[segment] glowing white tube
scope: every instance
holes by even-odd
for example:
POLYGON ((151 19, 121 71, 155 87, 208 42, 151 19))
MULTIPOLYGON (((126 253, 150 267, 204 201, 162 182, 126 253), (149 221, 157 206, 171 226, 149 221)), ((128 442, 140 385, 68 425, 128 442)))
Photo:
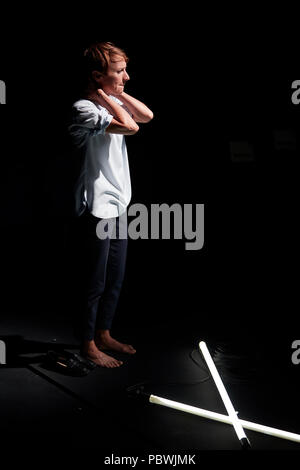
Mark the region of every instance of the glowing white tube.
MULTIPOLYGON (((167 399, 153 395, 150 395, 149 400, 151 403, 171 408, 192 414, 205 418, 233 425, 230 417, 229 416, 192 406, 167 399)), ((276 437, 300 443, 300 435, 282 430, 258 424, 240 419, 239 421, 243 428, 276 437)))
POLYGON ((244 431, 239 419, 233 406, 214 363, 211 357, 205 342, 201 341, 199 344, 200 351, 201 350, 212 376, 220 394, 233 426, 238 437, 242 444, 243 444, 246 440, 249 446, 250 444, 244 431))

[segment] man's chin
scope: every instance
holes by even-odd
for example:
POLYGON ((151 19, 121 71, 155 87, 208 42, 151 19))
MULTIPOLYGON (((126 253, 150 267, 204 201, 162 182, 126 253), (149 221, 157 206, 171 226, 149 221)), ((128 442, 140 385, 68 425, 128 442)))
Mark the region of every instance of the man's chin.
POLYGON ((118 86, 117 91, 116 89, 116 94, 121 94, 124 90, 124 86, 118 86))
POLYGON ((124 90, 124 86, 119 86, 114 89, 112 90, 103 90, 107 93, 105 94, 116 96, 121 95, 124 90))

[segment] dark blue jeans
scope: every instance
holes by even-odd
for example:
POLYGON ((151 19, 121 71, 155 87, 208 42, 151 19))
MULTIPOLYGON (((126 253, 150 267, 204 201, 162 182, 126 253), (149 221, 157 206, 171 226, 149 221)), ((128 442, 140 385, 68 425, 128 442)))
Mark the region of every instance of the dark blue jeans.
MULTIPOLYGON (((112 323, 118 303, 125 272, 128 240, 109 236, 104 239, 98 237, 96 231, 97 224, 105 219, 100 219, 87 212, 82 216, 85 227, 85 232, 86 245, 85 249, 86 257, 85 264, 86 268, 85 283, 85 302, 83 316, 83 340, 94 340, 95 330, 102 329, 111 329, 112 323)), ((120 217, 113 219, 108 219, 116 224, 117 234, 122 221, 124 230, 124 218, 120 223, 120 217)), ((127 228, 127 219, 126 221, 126 230, 127 228)))

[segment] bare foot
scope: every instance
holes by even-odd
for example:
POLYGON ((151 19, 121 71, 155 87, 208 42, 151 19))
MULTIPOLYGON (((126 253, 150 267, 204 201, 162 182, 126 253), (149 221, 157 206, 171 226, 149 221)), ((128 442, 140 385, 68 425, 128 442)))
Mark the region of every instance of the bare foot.
POLYGON ((83 345, 81 353, 85 357, 97 364, 97 365, 101 367, 112 368, 118 367, 124 363, 100 351, 99 350, 96 346, 94 341, 85 341, 83 345))
POLYGON ((120 352, 131 354, 135 354, 137 352, 136 351, 132 345, 121 343, 110 336, 110 334, 109 330, 102 330, 96 334, 95 343, 97 347, 97 348, 102 349, 114 350, 120 352))

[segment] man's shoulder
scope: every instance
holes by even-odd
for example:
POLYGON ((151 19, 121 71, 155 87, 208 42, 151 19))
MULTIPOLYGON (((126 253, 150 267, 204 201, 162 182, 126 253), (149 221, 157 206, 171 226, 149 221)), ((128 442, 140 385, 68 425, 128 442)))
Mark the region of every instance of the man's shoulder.
MULTIPOLYGON (((73 108, 74 109, 79 111, 89 109, 97 110, 101 110, 102 106, 90 100, 84 98, 80 98, 74 102, 72 106, 73 108)), ((122 106, 124 104, 118 98, 112 95, 109 95, 110 98, 117 103, 122 106)))
POLYGON ((91 110, 95 110, 97 107, 95 103, 89 100, 85 99, 78 99, 73 103, 72 107, 74 110, 81 111, 90 109, 91 110))

